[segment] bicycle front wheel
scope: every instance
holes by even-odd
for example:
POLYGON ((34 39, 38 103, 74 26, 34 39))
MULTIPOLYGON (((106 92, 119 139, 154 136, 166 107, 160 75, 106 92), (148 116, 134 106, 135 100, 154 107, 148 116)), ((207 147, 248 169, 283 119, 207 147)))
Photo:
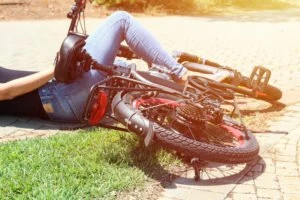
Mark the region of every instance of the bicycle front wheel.
MULTIPOLYGON (((279 100, 282 96, 282 91, 278 88, 269 84, 267 84, 263 91, 257 91, 253 93, 253 97, 259 99, 267 101, 275 101, 279 100)), ((241 84, 241 88, 244 88, 250 90, 250 89, 247 85, 248 78, 244 77, 244 78, 241 84)))
POLYGON ((203 160, 226 163, 244 163, 253 160, 257 155, 259 151, 259 147, 255 138, 251 132, 246 133, 238 124, 228 117, 221 117, 221 122, 217 123, 203 120, 204 116, 196 105, 191 104, 173 95, 161 93, 151 97, 143 95, 139 92, 130 92, 124 93, 120 92, 114 98, 112 104, 114 113, 118 120, 126 126, 128 130, 144 136, 150 134, 154 134, 154 140, 160 143, 161 145, 189 156, 198 157, 203 160))
POLYGON ((263 91, 256 91, 249 87, 247 83, 247 79, 245 76, 241 84, 236 86, 226 82, 219 82, 202 77, 198 76, 190 76, 188 79, 191 85, 192 85, 197 88, 202 88, 204 84, 205 85, 212 87, 210 88, 215 88, 221 90, 222 90, 225 94, 226 90, 231 90, 236 92, 250 97, 267 101, 275 101, 279 100, 282 96, 282 94, 281 90, 273 86, 268 84, 264 89, 263 91))

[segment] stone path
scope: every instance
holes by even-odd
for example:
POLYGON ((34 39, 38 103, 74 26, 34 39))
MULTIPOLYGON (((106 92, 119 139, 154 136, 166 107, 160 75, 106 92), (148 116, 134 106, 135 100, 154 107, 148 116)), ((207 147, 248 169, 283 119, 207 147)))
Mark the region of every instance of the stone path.
MULTIPOLYGON (((193 181, 194 172, 192 170, 175 180, 173 184, 162 193, 161 200, 174 199, 172 200, 185 199, 226 199, 230 200, 249 199, 283 199, 285 200, 300 199, 300 176, 299 172, 300 162, 299 156, 300 152, 299 144, 300 132, 300 88, 299 75, 300 71, 299 54, 299 47, 293 46, 300 41, 296 35, 299 34, 299 24, 292 15, 285 20, 270 20, 280 16, 275 13, 266 12, 267 18, 262 21, 262 13, 258 14, 254 13, 250 16, 245 16, 236 21, 229 17, 228 21, 221 19, 218 21, 221 32, 217 31, 212 36, 217 42, 211 45, 217 47, 214 53, 210 53, 204 42, 204 51, 216 59, 229 64, 234 63, 234 66, 247 66, 242 69, 246 74, 251 66, 248 65, 261 63, 272 69, 272 76, 273 84, 277 85, 284 91, 284 95, 281 101, 288 106, 282 111, 283 115, 274 119, 275 120, 269 123, 269 129, 275 131, 288 131, 287 135, 283 134, 267 133, 255 134, 258 140, 261 148, 260 153, 260 158, 247 165, 223 165, 219 166, 215 163, 209 163, 201 181, 197 183, 193 181), (220 51, 217 46, 221 46, 220 51)), ((205 35, 206 40, 210 35, 205 35)))
MULTIPOLYGON (((264 133, 256 134, 261 147, 259 159, 247 165, 222 165, 210 162, 201 182, 196 183, 192 180, 193 174, 189 171, 184 175, 176 180, 170 188, 166 188, 160 199, 273 199, 300 199, 300 182, 299 178, 300 148, 299 142, 300 128, 300 32, 300 13, 298 9, 285 11, 273 12, 250 13, 246 15, 214 17, 147 17, 139 19, 162 43, 169 51, 176 49, 200 55, 240 70, 248 75, 254 65, 264 65, 272 70, 271 84, 275 85, 283 90, 284 95, 281 101, 288 106, 281 111, 282 115, 269 123, 270 129, 286 131, 289 134, 264 133)), ((66 33, 67 20, 53 20, 45 21, 0 22, 0 41, 1 45, 0 64, 5 67, 32 70, 40 70, 51 66, 56 52, 66 33)), ((26 138, 56 134, 58 130, 57 124, 41 121, 35 119, 0 116, 0 142, 26 138)), ((104 19, 88 19, 87 23, 90 33, 104 19)), ((254 110, 258 107, 263 109, 269 106, 258 102, 254 102, 254 110)))
POLYGON ((215 163, 209 163, 201 181, 197 182, 193 181, 193 171, 191 170, 181 177, 175 180, 173 184, 163 192, 161 200, 174 199, 172 200, 185 199, 193 200, 200 199, 223 199, 229 200, 250 199, 272 199, 297 200, 300 196, 300 176, 299 172, 300 162, 300 119, 300 103, 287 108, 285 114, 269 123, 271 130, 283 130, 288 132, 288 134, 262 133, 256 135, 261 147, 260 154, 260 158, 248 164, 238 165, 219 165, 215 163))

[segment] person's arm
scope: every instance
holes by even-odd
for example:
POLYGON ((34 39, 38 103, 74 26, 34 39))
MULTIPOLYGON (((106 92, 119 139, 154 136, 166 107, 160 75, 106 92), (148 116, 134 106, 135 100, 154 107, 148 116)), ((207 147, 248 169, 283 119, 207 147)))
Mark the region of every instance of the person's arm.
POLYGON ((49 81, 54 75, 54 69, 50 69, 43 71, 39 72, 20 78, 1 84, 0 85, 0 100, 9 100, 21 95, 32 91, 40 87, 49 81))

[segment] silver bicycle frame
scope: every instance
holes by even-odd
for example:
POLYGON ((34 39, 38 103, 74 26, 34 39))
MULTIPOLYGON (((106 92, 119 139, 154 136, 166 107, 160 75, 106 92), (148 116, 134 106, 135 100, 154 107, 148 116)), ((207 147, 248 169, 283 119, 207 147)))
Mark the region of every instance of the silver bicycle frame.
POLYGON ((183 65, 185 67, 189 70, 195 72, 202 73, 202 75, 201 76, 206 78, 220 82, 226 79, 234 79, 234 71, 231 71, 227 69, 219 68, 207 65, 191 62, 184 62, 183 65))

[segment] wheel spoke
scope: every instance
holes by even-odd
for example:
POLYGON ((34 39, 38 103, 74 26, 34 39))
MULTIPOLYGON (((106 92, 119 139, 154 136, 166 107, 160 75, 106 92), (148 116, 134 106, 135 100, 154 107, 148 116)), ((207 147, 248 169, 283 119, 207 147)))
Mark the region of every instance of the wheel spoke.
POLYGON ((229 131, 222 128, 215 124, 208 122, 208 119, 205 119, 205 114, 202 113, 205 108, 199 107, 194 104, 189 103, 186 99, 178 99, 174 100, 152 97, 148 98, 137 98, 136 103, 140 111, 145 116, 163 126, 178 133, 183 134, 191 139, 207 143, 223 147, 235 147, 239 145, 239 142, 229 131))

